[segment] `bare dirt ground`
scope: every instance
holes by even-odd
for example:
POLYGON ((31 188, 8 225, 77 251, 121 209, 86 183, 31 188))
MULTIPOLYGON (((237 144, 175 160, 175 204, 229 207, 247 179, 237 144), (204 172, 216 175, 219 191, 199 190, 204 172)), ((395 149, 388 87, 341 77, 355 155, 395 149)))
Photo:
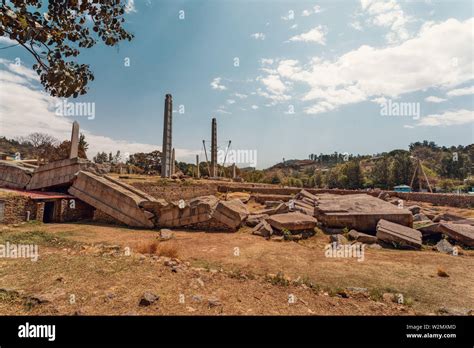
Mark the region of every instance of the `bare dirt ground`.
POLYGON ((474 308, 474 251, 465 250, 457 256, 443 254, 426 247, 421 251, 408 251, 381 249, 366 249, 364 261, 360 262, 355 258, 349 259, 327 258, 323 251, 330 238, 319 230, 316 236, 300 242, 275 242, 251 235, 249 228, 243 228, 236 233, 211 233, 174 230, 174 239, 158 242, 158 232, 95 224, 30 224, 0 227, 0 241, 21 244, 34 243, 39 245, 40 260, 0 258, 0 315, 42 314, 79 315, 299 315, 385 315, 471 313, 474 308), (159 296, 158 300, 147 306, 140 306, 139 302, 145 292, 159 296), (141 254, 151 245, 157 246, 153 254, 141 254), (166 256, 178 257, 179 261, 177 265, 166 256), (439 268, 447 273, 448 277, 439 277, 439 268), (403 294, 403 304, 396 303, 400 296, 394 294, 403 294))

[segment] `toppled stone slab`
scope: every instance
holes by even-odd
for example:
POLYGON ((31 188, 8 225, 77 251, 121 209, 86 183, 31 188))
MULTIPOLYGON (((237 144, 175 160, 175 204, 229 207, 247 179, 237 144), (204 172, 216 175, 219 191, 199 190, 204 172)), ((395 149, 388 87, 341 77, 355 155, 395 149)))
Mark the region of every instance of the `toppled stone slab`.
POLYGON ((364 243, 367 244, 372 244, 377 243, 377 237, 360 232, 359 232, 355 230, 351 230, 348 234, 349 238, 358 242, 364 243))
POLYGON ((317 196, 317 204, 315 208, 315 217, 325 226, 336 228, 347 228, 372 234, 375 234, 377 224, 380 219, 389 221, 409 227, 413 227, 413 214, 407 209, 400 208, 384 201, 366 194, 337 195, 331 194, 322 194, 317 196))
POLYGON ((165 206, 160 209, 157 221, 157 225, 161 227, 183 227, 207 222, 211 219, 213 211, 218 203, 218 199, 214 196, 210 195, 195 198, 186 203, 185 201, 183 206, 180 207, 180 202, 173 202, 165 206))
POLYGON ((136 190, 132 191, 123 186, 116 183, 105 176, 100 176, 89 172, 79 171, 74 181, 73 185, 69 188, 68 192, 72 195, 119 221, 124 223, 129 226, 153 228, 154 224, 152 220, 153 216, 146 214, 144 210, 140 208, 140 203, 146 200, 146 193, 138 194, 136 190))
POLYGON ((254 213, 257 214, 264 214, 271 215, 288 213, 290 211, 289 207, 287 203, 281 203, 275 207, 267 209, 260 210, 254 213))
POLYGON ((25 167, 10 161, 0 161, 0 187, 5 187, 17 189, 25 189, 31 179, 33 169, 25 167))
POLYGON ((304 214, 298 212, 294 212, 290 213, 271 215, 266 221, 274 228, 281 231, 286 230, 291 232, 298 231, 312 230, 315 228, 317 221, 314 217, 304 214))
POLYGON ((474 247, 474 226, 462 224, 448 223, 443 222, 439 224, 439 230, 444 234, 462 244, 467 246, 474 247))
POLYGON ((251 197, 255 202, 263 204, 267 201, 279 201, 286 202, 293 198, 293 196, 291 195, 270 194, 269 194, 252 194, 251 197))
POLYGON ((412 212, 413 215, 418 214, 421 212, 421 207, 417 205, 413 205, 406 208, 411 212, 412 212))
POLYGON ((409 248, 416 249, 420 249, 422 244, 422 237, 421 232, 414 229, 385 220, 382 219, 378 222, 377 227, 377 239, 388 244, 390 244, 396 247, 409 248))
POLYGON ((261 222, 253 229, 252 234, 261 236, 267 238, 271 238, 269 237, 273 234, 273 230, 270 224, 264 220, 261 222))
POLYGON ((466 219, 465 218, 453 214, 447 213, 441 213, 443 214, 439 214, 433 218, 433 222, 437 222, 446 221, 452 222, 462 220, 466 219))
POLYGON ((63 186, 71 185, 76 175, 79 171, 88 171, 98 175, 105 174, 107 171, 104 166, 99 165, 85 159, 77 158, 71 158, 73 159, 68 159, 51 162, 41 166, 34 170, 32 177, 26 188, 32 190, 50 187, 63 186))
POLYGON ((211 217, 222 223, 228 227, 232 230, 236 230, 245 220, 248 217, 249 213, 245 205, 238 199, 226 201, 220 201, 217 205, 211 217))

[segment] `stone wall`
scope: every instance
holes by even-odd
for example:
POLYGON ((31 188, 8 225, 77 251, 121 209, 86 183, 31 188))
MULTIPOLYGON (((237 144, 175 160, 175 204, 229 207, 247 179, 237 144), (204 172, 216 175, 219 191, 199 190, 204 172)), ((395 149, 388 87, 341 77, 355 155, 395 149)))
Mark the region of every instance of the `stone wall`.
MULTIPOLYGON (((394 197, 397 197, 404 200, 424 202, 440 205, 464 208, 474 208, 474 195, 464 195, 437 193, 415 192, 407 192, 383 191, 394 197)), ((245 185, 237 186, 219 185, 218 192, 239 192, 244 191, 252 193, 284 195, 291 195, 295 194, 301 190, 301 188, 284 188, 276 186, 271 188, 253 187, 245 185)), ((345 195, 348 194, 356 194, 365 193, 377 197, 382 191, 378 190, 355 190, 333 189, 304 189, 314 194, 328 193, 345 195)))
POLYGON ((43 217, 44 208, 44 204, 41 202, 36 202, 32 200, 28 197, 22 195, 8 194, 0 197, 0 202, 4 202, 4 210, 3 219, 0 218, 0 223, 7 224, 15 224, 27 221, 28 215, 29 211, 29 220, 35 220, 42 221, 43 217))
POLYGON ((218 191, 219 183, 195 183, 191 184, 180 182, 153 183, 147 182, 134 182, 130 184, 136 188, 147 193, 155 198, 161 198, 170 201, 177 201, 181 199, 186 200, 202 196, 215 195, 218 191))

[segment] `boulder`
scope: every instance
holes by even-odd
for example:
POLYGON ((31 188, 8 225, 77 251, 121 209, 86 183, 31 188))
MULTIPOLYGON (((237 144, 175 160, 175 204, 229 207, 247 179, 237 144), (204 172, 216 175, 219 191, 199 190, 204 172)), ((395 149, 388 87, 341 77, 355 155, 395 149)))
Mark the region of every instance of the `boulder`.
POLYGON ((170 239, 174 238, 174 234, 171 230, 167 229, 161 229, 159 232, 159 239, 162 241, 170 240, 170 239))
POLYGON ((448 254, 453 254, 454 247, 445 239, 441 239, 436 245, 436 249, 440 252, 448 254))
POLYGON ((472 247, 474 246, 474 226, 469 225, 465 224, 460 224, 445 222, 439 223, 439 230, 444 234, 462 244, 472 247))
POLYGON ((250 214, 247 219, 246 221, 246 225, 250 227, 254 227, 258 225, 261 221, 269 217, 269 215, 267 214, 250 214))
POLYGON ((220 201, 217 205, 212 215, 212 217, 228 227, 233 230, 236 230, 248 216, 249 213, 245 205, 238 199, 235 199, 227 201, 220 201))
POLYGON ((377 239, 383 242, 391 245, 397 247, 415 249, 420 249, 422 244, 422 237, 421 233, 417 230, 385 220, 381 219, 378 223, 376 229, 377 233, 376 234, 377 239))
POLYGON ((367 244, 373 244, 377 242, 377 237, 363 233, 359 232, 355 230, 351 230, 348 235, 350 239, 355 240, 355 241, 367 244))
POLYGON ((270 224, 264 220, 257 225, 255 227, 252 232, 252 234, 261 236, 267 238, 268 238, 273 234, 273 230, 270 224))
POLYGON ((145 292, 139 302, 139 306, 148 306, 155 302, 155 301, 159 300, 159 296, 156 295, 150 292, 145 292))
POLYGON ((297 212, 293 212, 291 213, 271 215, 269 219, 268 217, 267 221, 272 227, 282 231, 282 230, 297 231, 311 230, 315 228, 317 221, 314 217, 304 214, 297 212))

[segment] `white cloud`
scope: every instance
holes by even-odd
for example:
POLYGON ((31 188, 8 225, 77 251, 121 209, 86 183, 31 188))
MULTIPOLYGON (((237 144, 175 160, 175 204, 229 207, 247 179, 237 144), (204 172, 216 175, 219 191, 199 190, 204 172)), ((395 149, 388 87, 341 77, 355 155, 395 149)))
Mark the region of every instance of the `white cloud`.
POLYGON ((289 28, 292 29, 296 29, 298 26, 298 24, 294 24, 289 28))
POLYGON ((358 21, 354 21, 349 24, 352 28, 353 28, 358 31, 363 31, 363 29, 361 23, 358 21))
POLYGON ((453 126, 474 123, 474 111, 470 110, 462 109, 461 110, 447 111, 441 114, 434 114, 423 117, 419 120, 416 126, 453 126))
POLYGON ((213 89, 221 90, 225 90, 228 88, 221 84, 222 77, 216 77, 218 78, 214 78, 211 82, 210 85, 212 88, 213 89))
POLYGON ((322 11, 319 5, 315 5, 312 9, 306 9, 302 11, 301 16, 305 17, 308 16, 322 12, 322 11))
POLYGON ((424 100, 427 102, 436 103, 440 103, 446 101, 447 99, 442 98, 434 96, 429 96, 424 100))
POLYGON ((135 5, 134 0, 128 0, 125 6, 125 12, 128 13, 136 13, 137 11, 135 5))
POLYGON ((325 27, 324 27, 320 25, 316 27, 305 33, 291 37, 289 40, 290 41, 315 42, 321 44, 321 45, 325 45, 325 36, 327 31, 325 27))
POLYGON ((228 99, 227 102, 229 104, 234 104, 236 101, 233 99, 228 99))
POLYGON ((387 41, 390 43, 396 43, 408 39, 410 36, 406 28, 406 24, 413 19, 406 15, 399 4, 396 0, 361 0, 361 4, 362 12, 368 15, 367 24, 388 28, 390 30, 386 37, 387 41))
POLYGON ((383 48, 377 48, 365 45, 332 60, 324 60, 315 56, 305 64, 295 60, 275 60, 277 67, 268 70, 268 77, 260 77, 260 80, 268 85, 280 85, 280 92, 289 93, 284 88, 287 82, 298 83, 307 86, 308 90, 300 97, 300 101, 313 101, 314 105, 307 107, 306 112, 311 113, 325 112, 346 104, 355 103, 372 98, 385 97, 395 98, 403 94, 434 88, 444 89, 453 88, 474 79, 474 72, 472 68, 473 53, 470 43, 474 42, 474 34, 472 30, 474 18, 463 21, 450 19, 438 24, 433 23, 423 26, 417 36, 397 45, 383 48), (455 57, 457 64, 451 64, 455 57))
POLYGON ((253 105, 250 107, 254 110, 257 110, 259 107, 257 105, 253 105))
MULTIPOLYGON (((42 86, 38 84, 36 75, 32 70, 25 67, 19 67, 4 59, 0 59, 0 83, 2 87, 0 91, 0 135, 10 138, 25 136, 35 132, 47 133, 61 141, 69 140, 73 119, 69 117, 62 117, 55 114, 56 105, 61 99, 52 97, 44 92, 42 86)), ((155 150, 161 150, 161 146, 117 139, 104 135, 97 135, 87 129, 87 123, 92 122, 85 117, 83 119, 75 118, 80 122, 81 130, 89 144, 88 157, 92 158, 98 151, 115 152, 119 149, 123 153, 149 152, 155 150)), ((186 157, 190 159, 200 150, 176 149, 177 155, 182 158, 186 157)), ((95 117, 102 117, 98 113, 95 117)))
POLYGON ((447 92, 446 95, 451 97, 456 96, 462 96, 467 95, 474 94, 474 86, 470 86, 472 87, 469 87, 457 89, 452 90, 447 92))
POLYGON ((260 33, 255 33, 251 34, 251 37, 257 40, 265 40, 266 36, 264 33, 262 33, 258 32, 260 33))
POLYGON ((222 108, 220 108, 215 111, 216 113, 225 114, 232 114, 232 113, 222 108))
POLYGON ((233 96, 234 96, 241 99, 245 99, 249 96, 248 95, 239 93, 234 93, 233 96))
POLYGON ((286 16, 282 16, 281 19, 285 21, 294 20, 294 12, 293 10, 289 10, 287 15, 286 16))
POLYGON ((9 38, 5 36, 0 36, 0 44, 4 44, 6 46, 15 45, 13 44, 18 44, 18 42, 9 38))

